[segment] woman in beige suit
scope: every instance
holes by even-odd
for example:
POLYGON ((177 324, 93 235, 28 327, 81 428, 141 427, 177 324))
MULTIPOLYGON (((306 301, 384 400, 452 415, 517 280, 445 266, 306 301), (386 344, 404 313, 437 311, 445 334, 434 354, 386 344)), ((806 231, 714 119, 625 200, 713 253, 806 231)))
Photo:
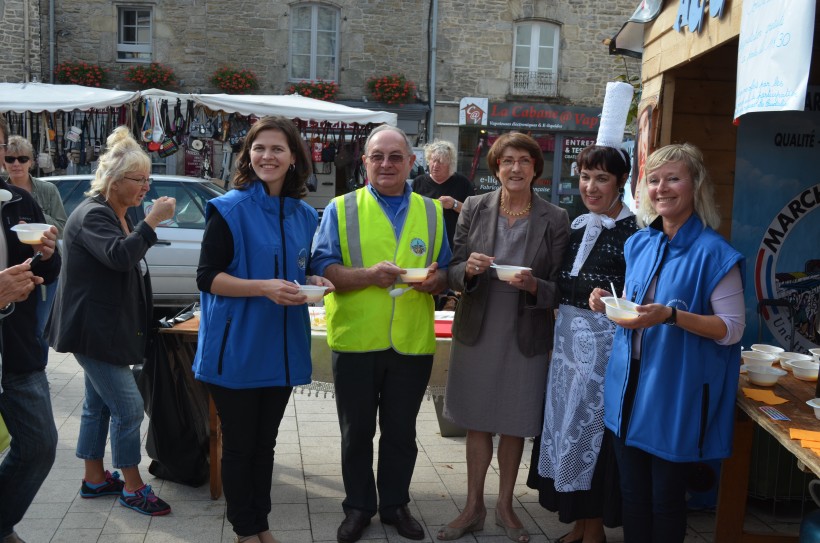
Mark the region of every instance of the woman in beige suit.
POLYGON ((514 542, 527 543, 530 536, 513 510, 512 497, 525 437, 539 435, 549 351, 552 347, 553 313, 559 302, 556 280, 569 237, 569 224, 567 212, 539 198, 532 189, 533 182, 543 173, 544 161, 538 142, 526 135, 513 132, 499 137, 488 152, 488 167, 501 183, 501 188, 494 192, 468 198, 460 215, 454 237, 453 256, 448 272, 450 288, 464 293, 456 311, 444 413, 454 423, 467 429, 467 502, 461 514, 438 532, 438 540, 457 539, 466 533, 483 529, 487 511, 484 502, 484 482, 493 452, 492 434, 499 434, 498 455, 500 482, 494 520, 514 542), (528 268, 517 273, 512 281, 499 281, 494 265, 514 265, 528 268))

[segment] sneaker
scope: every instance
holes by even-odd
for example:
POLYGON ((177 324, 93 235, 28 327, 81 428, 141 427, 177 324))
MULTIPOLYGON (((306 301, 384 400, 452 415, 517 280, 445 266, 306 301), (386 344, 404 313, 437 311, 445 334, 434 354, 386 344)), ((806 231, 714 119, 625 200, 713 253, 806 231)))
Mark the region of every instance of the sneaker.
POLYGON ((132 509, 140 513, 151 516, 158 516, 165 515, 171 512, 170 506, 160 498, 156 497, 152 490, 150 485, 144 485, 132 493, 123 489, 119 502, 124 506, 132 509))
POLYGON ((94 498, 102 496, 121 495, 124 487, 124 483, 120 478, 119 472, 115 471, 112 473, 106 470, 105 475, 105 480, 101 483, 89 483, 85 480, 83 480, 80 491, 81 498, 94 498))

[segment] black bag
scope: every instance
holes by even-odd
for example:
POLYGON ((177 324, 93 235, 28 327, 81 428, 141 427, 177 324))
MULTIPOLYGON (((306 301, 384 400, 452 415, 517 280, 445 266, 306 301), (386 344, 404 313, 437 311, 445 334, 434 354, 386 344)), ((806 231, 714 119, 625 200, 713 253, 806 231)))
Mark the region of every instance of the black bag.
POLYGON ((146 360, 137 382, 144 401, 144 408, 150 419, 147 435, 146 451, 152 460, 148 470, 154 476, 194 487, 203 485, 209 478, 208 396, 205 387, 190 375, 186 376, 183 364, 190 364, 194 354, 193 344, 184 342, 179 336, 169 335, 162 337, 155 333, 149 341, 146 360))

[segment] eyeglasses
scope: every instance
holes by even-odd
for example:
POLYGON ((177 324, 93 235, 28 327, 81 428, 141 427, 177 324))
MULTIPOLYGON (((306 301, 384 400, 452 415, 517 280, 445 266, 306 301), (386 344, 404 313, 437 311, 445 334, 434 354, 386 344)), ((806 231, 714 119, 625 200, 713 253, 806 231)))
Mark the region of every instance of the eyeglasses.
POLYGON ((534 162, 532 159, 524 157, 516 160, 509 158, 504 158, 497 161, 498 165, 505 168, 511 168, 514 164, 518 163, 519 166, 523 168, 529 168, 533 166, 534 162))
POLYGON ((382 154, 374 154, 367 156, 368 161, 381 165, 386 159, 391 165, 397 165, 401 163, 406 160, 407 156, 402 154, 391 154, 386 156, 382 154))
POLYGON ((123 178, 134 182, 140 185, 141 186, 150 185, 151 183, 151 179, 147 177, 139 178, 132 178, 123 176, 125 177, 123 178))
POLYGON ((14 163, 16 161, 22 164, 29 162, 30 158, 31 157, 25 156, 5 156, 4 159, 5 163, 10 164, 14 163))

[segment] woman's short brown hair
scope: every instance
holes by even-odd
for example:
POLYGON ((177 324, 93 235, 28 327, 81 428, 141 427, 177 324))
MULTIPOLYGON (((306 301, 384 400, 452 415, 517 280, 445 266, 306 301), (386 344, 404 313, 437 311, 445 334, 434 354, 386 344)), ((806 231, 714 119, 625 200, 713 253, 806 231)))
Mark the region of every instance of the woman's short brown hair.
POLYGON ((254 123, 245 137, 240 151, 235 163, 236 169, 232 181, 233 188, 244 190, 250 187, 252 183, 258 181, 257 177, 251 166, 250 151, 255 140, 261 132, 268 130, 279 130, 284 134, 289 148, 295 159, 294 168, 287 171, 280 195, 298 199, 304 198, 308 192, 306 182, 312 171, 312 163, 296 126, 292 120, 282 116, 266 116, 254 123))
POLYGON ((492 174, 497 177, 498 169, 498 161, 505 150, 509 147, 528 152, 535 164, 535 175, 533 180, 540 178, 544 168, 544 160, 542 151, 537 141, 530 136, 519 132, 511 132, 501 135, 493 144, 488 153, 487 160, 488 166, 492 174))

